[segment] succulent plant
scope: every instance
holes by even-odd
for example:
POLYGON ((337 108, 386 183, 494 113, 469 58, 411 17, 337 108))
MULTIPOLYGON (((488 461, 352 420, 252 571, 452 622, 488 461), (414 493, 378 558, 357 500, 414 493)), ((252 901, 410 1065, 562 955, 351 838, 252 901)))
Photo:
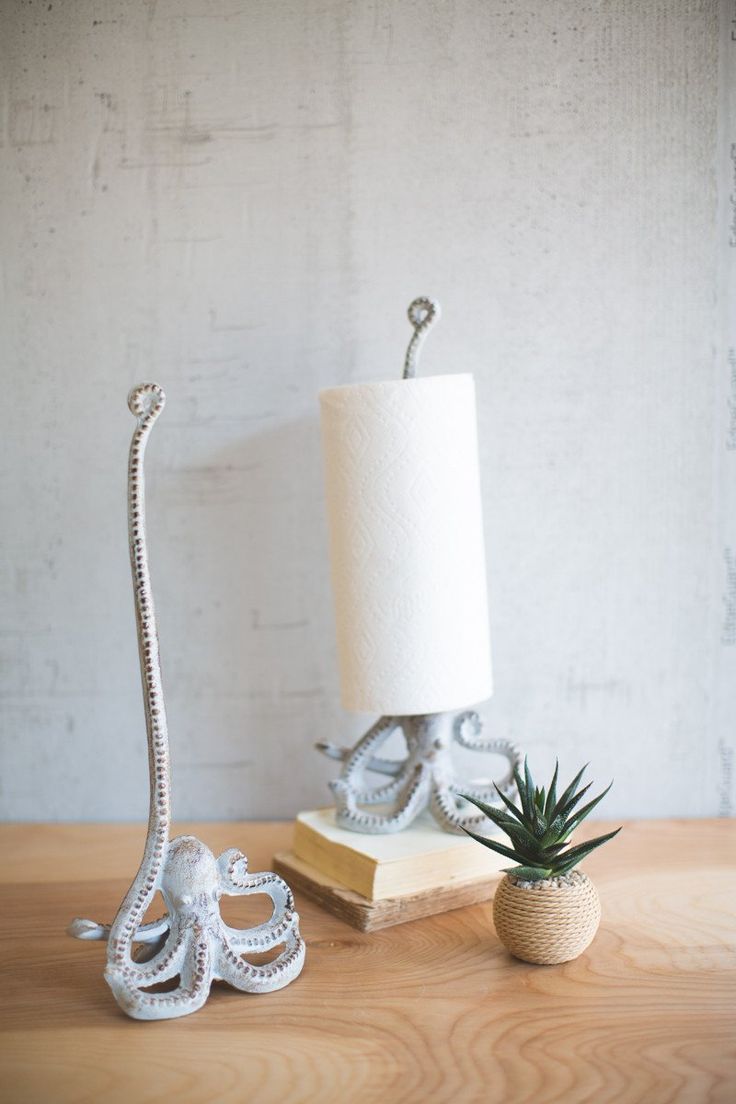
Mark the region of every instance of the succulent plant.
POLYGON ((525 758, 523 778, 515 769, 514 777, 520 801, 520 809, 496 786, 496 790, 503 804, 502 808, 495 808, 469 795, 460 795, 475 806, 508 836, 513 846, 509 847, 465 829, 466 833, 483 845, 520 864, 505 870, 516 878, 525 881, 535 881, 566 875, 595 849, 615 836, 621 828, 573 847, 569 847, 569 835, 590 813, 610 790, 612 782, 604 791, 581 808, 576 808, 592 783, 578 791, 585 765, 561 795, 557 798, 558 763, 548 790, 536 788, 525 758))

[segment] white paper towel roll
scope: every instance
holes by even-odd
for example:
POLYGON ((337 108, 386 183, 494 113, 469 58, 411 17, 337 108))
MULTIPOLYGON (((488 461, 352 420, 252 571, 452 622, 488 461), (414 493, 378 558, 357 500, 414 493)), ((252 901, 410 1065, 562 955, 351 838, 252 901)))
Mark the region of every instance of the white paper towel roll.
POLYGON ((474 382, 471 375, 461 374, 342 386, 321 392, 320 397, 332 573, 343 706, 348 710, 395 715, 429 713, 465 707, 489 697, 492 691, 484 545, 480 491, 474 382))

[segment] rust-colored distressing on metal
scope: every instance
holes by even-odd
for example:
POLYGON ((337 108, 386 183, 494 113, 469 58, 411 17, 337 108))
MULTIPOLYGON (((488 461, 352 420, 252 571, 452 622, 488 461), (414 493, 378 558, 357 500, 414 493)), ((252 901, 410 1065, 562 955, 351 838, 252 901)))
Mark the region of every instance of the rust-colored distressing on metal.
POLYGON ((127 402, 137 421, 130 448, 128 477, 129 539, 149 754, 150 798, 148 830, 141 866, 111 926, 82 919, 73 920, 68 931, 79 939, 107 939, 106 978, 120 1007, 134 1019, 155 1020, 179 1017, 196 1011, 206 1002, 213 979, 220 979, 245 992, 270 992, 286 985, 299 975, 306 955, 289 886, 273 872, 249 874, 245 855, 233 848, 218 857, 192 835, 169 839, 171 815, 168 731, 161 677, 158 639, 146 543, 143 457, 150 431, 164 407, 165 395, 159 384, 145 383, 133 389, 127 402), (274 907, 269 920, 251 929, 231 929, 220 916, 219 901, 222 895, 266 894, 274 907), (167 911, 160 919, 143 924, 143 917, 160 889, 167 911), (282 947, 274 960, 255 965, 246 956, 282 947), (178 977, 180 983, 170 992, 151 992, 151 987, 178 977))

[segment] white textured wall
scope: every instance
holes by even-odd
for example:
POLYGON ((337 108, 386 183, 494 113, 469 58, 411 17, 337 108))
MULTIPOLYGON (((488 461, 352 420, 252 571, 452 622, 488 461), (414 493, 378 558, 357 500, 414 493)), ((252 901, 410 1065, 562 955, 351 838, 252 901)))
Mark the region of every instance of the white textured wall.
POLYGON ((423 371, 472 370, 477 378, 497 691, 484 713, 493 732, 519 740, 545 770, 559 749, 566 770, 589 758, 599 781, 618 780, 604 811, 613 815, 706 815, 728 811, 735 644, 724 627, 723 466, 717 199, 719 6, 715 0, 459 0, 455 2, 224 0, 6 0, 2 7, 2 340, 3 344, 2 815, 12 818, 134 818, 146 813, 146 757, 126 545, 125 462, 132 421, 124 400, 131 384, 151 376, 165 385, 169 402, 149 446, 150 539, 175 771, 175 812, 190 817, 280 816, 325 801, 331 768, 310 750, 315 739, 357 735, 364 719, 344 716, 338 704, 315 394, 322 385, 397 375, 409 333, 404 307, 419 292, 439 298, 445 314, 427 346, 423 371))

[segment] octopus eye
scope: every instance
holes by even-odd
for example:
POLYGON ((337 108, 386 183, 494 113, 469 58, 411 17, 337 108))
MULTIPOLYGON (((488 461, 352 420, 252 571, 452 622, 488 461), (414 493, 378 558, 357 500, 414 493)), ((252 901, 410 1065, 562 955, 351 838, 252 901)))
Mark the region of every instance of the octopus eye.
POLYGON ((182 905, 187 906, 191 905, 193 902, 193 898, 191 894, 186 894, 182 896, 181 901, 182 905))

